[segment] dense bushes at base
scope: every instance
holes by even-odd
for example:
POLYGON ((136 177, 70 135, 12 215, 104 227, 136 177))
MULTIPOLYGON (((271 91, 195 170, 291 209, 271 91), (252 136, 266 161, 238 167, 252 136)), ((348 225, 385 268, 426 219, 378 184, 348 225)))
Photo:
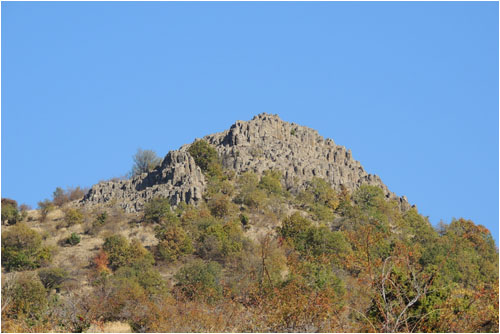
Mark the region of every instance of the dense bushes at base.
MULTIPOLYGON (((144 220, 153 224, 144 229, 154 229, 157 243, 151 246, 155 257, 136 239, 131 240, 121 235, 107 235, 102 248, 93 257, 91 268, 79 268, 87 276, 91 289, 67 294, 58 292, 71 286, 66 272, 58 268, 39 269, 38 275, 11 280, 18 285, 6 284, 1 294, 9 303, 2 311, 2 330, 7 331, 55 331, 80 332, 107 321, 128 322, 135 331, 166 332, 490 332, 498 332, 498 251, 490 232, 482 226, 465 219, 455 220, 436 229, 414 208, 402 212, 397 202, 386 199, 381 188, 363 185, 351 195, 345 188, 336 193, 325 180, 313 179, 299 195, 283 189, 279 172, 266 172, 262 177, 250 172, 238 177, 227 172, 211 175, 210 164, 220 164, 213 151, 204 144, 197 144, 199 151, 192 153, 206 169, 204 173, 209 179, 207 191, 197 205, 181 204, 171 209, 167 199, 157 198, 146 204, 144 220), (172 277, 171 287, 163 277, 172 277)), ((2 264, 6 270, 32 269, 43 264, 43 248, 39 234, 21 224, 6 227, 2 237, 2 264)), ((97 226, 109 224, 107 216, 94 212, 91 216, 97 226)))

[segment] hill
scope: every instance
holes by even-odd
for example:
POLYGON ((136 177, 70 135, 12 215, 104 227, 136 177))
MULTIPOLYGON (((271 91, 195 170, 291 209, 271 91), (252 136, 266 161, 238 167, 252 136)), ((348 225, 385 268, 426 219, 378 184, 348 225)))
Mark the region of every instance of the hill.
MULTIPOLYGON (((216 149, 225 170, 233 171, 238 175, 250 171, 260 174, 267 170, 277 170, 283 173, 283 180, 286 190, 296 193, 304 188, 306 183, 314 177, 324 178, 337 191, 342 186, 352 192, 363 184, 379 186, 387 198, 399 201, 402 209, 410 208, 406 197, 398 197, 387 189, 378 176, 366 173, 360 163, 353 159, 351 151, 340 145, 336 145, 332 139, 325 140, 315 130, 292 123, 284 122, 276 115, 261 113, 249 121, 238 121, 228 130, 202 138, 216 149)), ((81 203, 88 206, 116 199, 127 212, 136 212, 141 210, 145 202, 158 195, 169 198, 173 207, 184 200, 187 204, 200 201, 207 185, 207 181, 200 168, 188 152, 191 143, 168 153, 161 164, 152 171, 128 180, 120 180, 100 183, 93 187, 81 203)))
POLYGON ((498 332, 498 251, 489 231, 482 226, 461 218, 434 228, 405 197, 392 193, 378 176, 367 173, 346 148, 320 136, 315 130, 282 121, 277 115, 261 114, 248 121, 238 121, 226 131, 206 136, 169 153, 157 167, 131 179, 100 182, 84 194, 79 190, 67 195, 60 189, 55 192, 54 200, 41 202, 38 210, 26 210, 10 199, 2 199, 2 332, 87 332, 110 331, 166 332, 498 332))

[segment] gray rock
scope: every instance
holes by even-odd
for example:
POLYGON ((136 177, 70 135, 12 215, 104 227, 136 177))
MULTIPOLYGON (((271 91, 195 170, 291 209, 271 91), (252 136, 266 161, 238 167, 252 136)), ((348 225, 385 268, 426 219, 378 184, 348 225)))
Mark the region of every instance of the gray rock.
MULTIPOLYGON (((352 192, 363 184, 375 185, 383 188, 386 198, 397 200, 402 210, 408 210, 410 206, 405 196, 399 197, 389 191, 378 176, 366 173, 360 163, 352 158, 351 150, 335 144, 333 140, 321 137, 316 130, 283 121, 276 115, 261 113, 249 121, 238 121, 228 130, 202 138, 215 147, 221 157, 223 166, 239 174, 249 171, 260 173, 268 169, 280 170, 284 176, 284 184, 288 190, 295 192, 301 190, 312 177, 323 177, 338 191, 342 185, 352 192)), ((201 171, 187 151, 191 144, 186 144, 178 150, 169 152, 161 164, 154 170, 129 180, 114 182, 104 182, 93 186, 80 203, 81 205, 90 206, 115 200, 128 212, 141 211, 145 202, 156 196, 169 197, 173 207, 180 202, 195 203, 199 201, 206 186, 206 181, 201 171)))

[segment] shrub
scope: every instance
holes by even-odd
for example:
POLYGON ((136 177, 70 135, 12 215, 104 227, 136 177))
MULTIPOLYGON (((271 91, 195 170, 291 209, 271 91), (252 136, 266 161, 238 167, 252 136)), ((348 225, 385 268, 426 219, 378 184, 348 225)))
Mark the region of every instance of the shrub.
POLYGON ((286 218, 283 223, 282 227, 278 230, 281 236, 289 241, 297 251, 304 255, 320 256, 321 255, 337 255, 346 252, 348 249, 348 244, 341 232, 334 232, 325 226, 315 226, 307 219, 303 217, 297 212, 291 216, 286 218))
POLYGON ((231 211, 234 211, 234 207, 233 209, 234 204, 230 201, 229 197, 223 194, 215 194, 208 202, 208 206, 212 215, 217 218, 221 218, 225 217, 229 215, 231 211))
POLYGON ((80 237, 77 233, 73 233, 66 239, 66 243, 72 246, 77 245, 79 243, 80 243, 81 238, 80 237))
POLYGON ((331 288, 335 290, 338 295, 342 295, 345 291, 343 283, 334 273, 334 269, 331 264, 304 261, 304 262, 300 264, 298 270, 298 274, 305 279, 306 285, 315 290, 321 290, 327 288, 331 288))
POLYGON ((86 192, 88 192, 88 188, 83 189, 78 186, 75 188, 68 188, 67 192, 69 201, 74 201, 80 199, 84 197, 86 192))
POLYGON ((258 208, 263 204, 267 197, 265 191, 259 188, 258 189, 259 181, 258 176, 252 172, 247 172, 238 177, 237 183, 239 191, 234 200, 238 204, 244 204, 250 207, 258 208))
POLYGON ((166 284, 164 280, 160 274, 155 268, 150 266, 145 268, 138 266, 126 266, 118 269, 115 273, 113 277, 115 281, 118 280, 123 281, 127 280, 131 282, 139 284, 144 291, 148 296, 155 296, 157 297, 167 292, 166 284))
POLYGON ((334 211, 339 207, 340 201, 336 193, 329 183, 323 179, 315 177, 307 184, 306 189, 297 196, 297 200, 307 207, 314 215, 317 220, 322 221, 331 221, 334 217, 334 211))
POLYGON ((356 190, 353 194, 353 199, 356 204, 360 206, 363 210, 367 210, 375 208, 384 198, 384 195, 382 189, 376 186, 365 185, 361 185, 359 189, 356 190))
POLYGON ((154 223, 177 221, 177 217, 172 213, 170 206, 169 199, 161 197, 156 197, 151 200, 145 204, 144 211, 144 221, 154 223))
POLYGON ((67 271, 61 268, 45 268, 38 271, 38 275, 44 287, 49 290, 54 289, 59 289, 62 283, 68 279, 68 275, 67 271))
POLYGON ((223 262, 225 258, 239 254, 243 248, 243 243, 244 237, 241 229, 241 225, 232 222, 224 225, 217 223, 209 225, 201 234, 198 240, 197 252, 202 258, 223 262))
POLYGON ((202 171, 204 173, 211 177, 222 177, 222 169, 217 152, 210 144, 203 140, 197 140, 189 147, 188 151, 195 161, 196 164, 202 171))
POLYGON ((132 176, 136 176, 151 171, 161 163, 161 159, 157 156, 155 152, 151 150, 143 150, 139 148, 136 153, 133 157, 134 164, 132 168, 132 173, 131 171, 132 176))
POLYGON ((339 201, 336 193, 329 183, 323 179, 315 177, 311 180, 310 185, 310 190, 314 196, 315 201, 325 205, 330 208, 334 210, 338 207, 339 201))
POLYGON ((282 193, 281 177, 282 177, 280 172, 271 170, 266 170, 268 171, 265 171, 260 181, 258 186, 269 193, 276 194, 278 195, 282 193))
POLYGON ((176 285, 188 299, 198 299, 209 302, 212 302, 220 298, 222 294, 222 287, 220 283, 221 273, 221 266, 216 262, 204 262, 200 260, 194 260, 181 268, 174 276, 178 283, 176 285))
POLYGON ((130 259, 129 248, 129 242, 124 236, 120 235, 113 235, 106 238, 103 247, 103 249, 108 255, 110 267, 114 269, 128 264, 130 259))
POLYGON ((92 262, 95 267, 96 271, 99 273, 110 273, 110 269, 108 268, 109 262, 109 257, 107 253, 103 250, 101 249, 97 255, 93 258, 92 262))
POLYGON ((240 222, 241 222, 243 226, 247 226, 249 224, 249 220, 248 216, 244 214, 240 214, 240 222))
POLYGON ((2 223, 6 223, 10 225, 13 224, 17 223, 22 218, 18 211, 17 206, 17 202, 14 200, 6 198, 2 198, 1 203, 1 219, 2 223))
POLYGON ((91 227, 88 229, 87 233, 94 234, 96 234, 100 229, 102 227, 108 222, 108 216, 107 212, 104 211, 104 212, 97 214, 96 218, 92 221, 91 227))
POLYGON ((68 195, 66 193, 62 188, 58 187, 57 187, 55 191, 53 193, 53 204, 57 206, 61 206, 69 201, 68 195))
POLYGON ((42 246, 42 237, 35 231, 22 224, 17 224, 8 231, 2 234, 2 266, 4 266, 6 270, 20 270, 33 269, 49 262, 52 256, 50 249, 42 246))
POLYGON ((106 238, 102 249, 107 253, 109 260, 110 267, 114 270, 124 266, 135 266, 144 267, 151 266, 154 262, 153 256, 141 245, 139 241, 135 239, 130 243, 124 236, 118 235, 113 235, 107 238, 106 238))
POLYGON ((66 209, 64 213, 65 213, 64 220, 67 224, 67 226, 72 226, 77 224, 81 224, 83 221, 83 214, 79 209, 73 208, 70 208, 66 209))
POLYGON ((105 224, 107 220, 108 216, 107 212, 103 212, 99 214, 98 214, 93 224, 95 226, 101 226, 105 225, 105 224))
POLYGON ((71 187, 66 189, 68 190, 64 191, 61 187, 57 187, 55 191, 53 193, 53 204, 60 207, 69 202, 77 200, 84 197, 86 190, 87 189, 81 189, 78 185, 75 189, 71 187))
POLYGON ((157 239, 160 240, 157 249, 158 257, 163 260, 171 262, 176 260, 183 255, 193 253, 193 248, 191 239, 181 227, 173 226, 165 229, 158 229, 156 235, 157 239))
POLYGON ((37 275, 30 273, 25 273, 15 276, 13 280, 5 284, 2 288, 2 306, 7 305, 7 312, 18 317, 22 315, 32 318, 38 318, 47 307, 48 304, 46 291, 37 275))
POLYGON ((50 200, 46 199, 43 201, 38 202, 38 206, 40 210, 41 219, 42 223, 47 217, 48 213, 54 209, 55 207, 53 203, 50 200))
POLYGON ((289 239, 296 239, 305 234, 311 225, 311 222, 307 218, 303 217, 299 212, 295 212, 284 220, 282 226, 278 230, 282 237, 289 239))

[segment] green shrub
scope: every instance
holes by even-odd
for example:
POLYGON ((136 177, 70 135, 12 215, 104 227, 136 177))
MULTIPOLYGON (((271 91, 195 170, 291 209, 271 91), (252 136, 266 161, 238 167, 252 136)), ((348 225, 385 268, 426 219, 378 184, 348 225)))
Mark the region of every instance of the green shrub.
POLYGON ((66 239, 66 243, 72 246, 77 245, 79 243, 80 243, 81 238, 80 237, 77 233, 73 233, 66 239))
POLYGON ((157 248, 157 253, 159 258, 165 261, 172 262, 176 260, 180 257, 184 255, 189 254, 193 252, 193 247, 191 239, 184 230, 180 227, 174 226, 165 228, 157 229, 156 236, 159 241, 157 248))
POLYGON ((339 203, 338 197, 335 191, 328 182, 320 178, 314 177, 311 181, 309 185, 309 189, 314 196, 315 201, 325 205, 330 208, 334 210, 338 207, 339 203))
POLYGON ((380 202, 384 200, 384 195, 382 189, 376 186, 365 185, 361 185, 359 189, 356 190, 353 194, 353 198, 354 202, 364 210, 369 210, 374 208, 378 206, 380 202))
POLYGON ((228 257, 240 254, 243 248, 244 235, 241 229, 241 225, 232 222, 224 225, 218 223, 212 224, 205 229, 201 234, 198 240, 197 251, 198 255, 205 259, 213 260, 223 262, 228 257))
POLYGON ((282 176, 280 172, 271 170, 266 170, 268 171, 265 171, 258 185, 258 187, 268 192, 268 193, 277 194, 277 195, 281 194, 283 190, 282 189, 281 181, 282 176))
POLYGON ((249 224, 249 220, 248 216, 244 214, 240 214, 240 222, 241 222, 243 226, 247 226, 249 224))
POLYGON ((146 267, 134 266, 126 266, 118 269, 114 274, 113 279, 115 282, 120 281, 126 281, 133 282, 132 284, 138 283, 147 295, 151 297, 154 296, 158 297, 158 296, 166 294, 168 290, 166 284, 164 280, 160 274, 154 267, 150 266, 146 267))
POLYGON ((145 268, 154 264, 154 259, 151 253, 141 245, 139 241, 135 239, 130 242, 123 235, 113 235, 107 238, 106 238, 102 249, 108 254, 109 263, 110 267, 114 270, 124 266, 136 266, 145 268))
POLYGON ((197 299, 209 302, 217 301, 222 295, 222 287, 220 283, 221 275, 221 266, 216 262, 204 262, 200 260, 195 260, 183 266, 174 276, 177 281, 176 285, 188 299, 197 299))
POLYGON ((120 235, 113 235, 106 238, 103 246, 103 250, 108 254, 109 263, 111 268, 115 269, 119 267, 124 266, 128 264, 130 259, 129 248, 130 246, 128 240, 124 236, 120 235))
POLYGON ((36 231, 29 228, 23 224, 17 224, 8 231, 4 232, 2 235, 2 265, 7 270, 22 270, 33 269, 50 262, 52 255, 50 248, 42 246, 42 238, 36 231))
POLYGON ((22 273, 11 281, 3 285, 2 290, 2 306, 6 305, 6 312, 18 317, 22 316, 26 316, 29 318, 37 318, 41 316, 42 312, 46 309, 48 304, 46 291, 38 276, 32 273, 22 273))
POLYGON ((208 206, 212 215, 217 218, 223 218, 227 216, 232 212, 235 211, 234 204, 230 200, 229 196, 222 194, 215 194, 208 202, 208 206))
POLYGON ((16 223, 22 219, 21 215, 19 213, 17 206, 17 202, 14 200, 6 198, 2 198, 1 203, 1 222, 4 223, 11 225, 16 223))
POLYGON ((94 228, 98 228, 105 225, 108 219, 108 215, 107 212, 103 212, 99 214, 98 214, 96 218, 93 222, 92 225, 94 228))
POLYGON ((144 221, 154 223, 169 222, 173 222, 177 221, 177 217, 176 217, 171 210, 169 199, 161 197, 156 197, 151 200, 145 204, 144 209, 144 221))
POLYGON ((340 201, 335 191, 328 182, 320 178, 314 177, 307 185, 306 189, 297 196, 297 199, 302 206, 308 208, 317 220, 322 221, 330 221, 334 219, 334 211, 340 206, 340 201))
POLYGON ((302 216, 299 212, 295 212, 284 220, 282 226, 278 230, 281 236, 285 238, 293 240, 305 235, 312 223, 306 218, 302 216))
POLYGON ((221 178, 223 174, 221 166, 217 152, 210 144, 203 140, 197 140, 189 147, 188 151, 195 161, 196 164, 202 171, 204 173, 211 177, 221 178))
POLYGON ((73 208, 69 208, 65 210, 64 222, 65 221, 67 225, 67 226, 71 226, 82 223, 84 218, 83 214, 79 209, 73 208))
POLYGON ((238 189, 239 190, 234 200, 238 204, 244 204, 250 207, 256 208, 261 207, 267 198, 267 194, 264 190, 259 188, 259 181, 258 177, 255 173, 251 172, 246 172, 239 177, 237 181, 238 189))
POLYGON ((337 255, 346 252, 349 247, 347 242, 341 232, 334 232, 325 226, 315 226, 307 219, 303 217, 296 211, 292 216, 286 218, 278 231, 280 235, 291 243, 297 251, 304 255, 320 256, 321 255, 337 255))
POLYGON ((62 283, 68 279, 68 275, 67 271, 61 268, 45 268, 38 271, 38 275, 44 287, 49 290, 54 289, 59 289, 62 283))

